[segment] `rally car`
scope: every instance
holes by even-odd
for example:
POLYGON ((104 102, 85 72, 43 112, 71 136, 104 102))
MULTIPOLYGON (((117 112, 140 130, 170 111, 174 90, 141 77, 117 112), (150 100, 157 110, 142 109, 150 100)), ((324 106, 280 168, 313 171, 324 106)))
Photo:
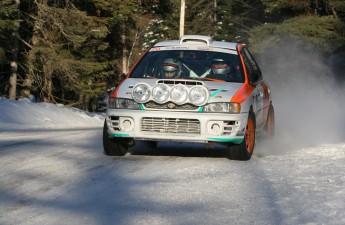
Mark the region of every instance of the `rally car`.
POLYGON ((218 143, 227 145, 226 157, 235 160, 249 160, 253 154, 257 133, 262 132, 269 137, 273 136, 275 131, 274 111, 269 84, 264 80, 258 65, 250 52, 244 44, 236 43, 215 41, 210 36, 194 35, 186 35, 177 40, 164 41, 156 44, 144 54, 129 73, 126 78, 110 95, 103 132, 103 144, 105 154, 120 156, 125 155, 129 147, 133 145, 137 140, 144 141, 154 146, 160 141, 204 143, 218 143))

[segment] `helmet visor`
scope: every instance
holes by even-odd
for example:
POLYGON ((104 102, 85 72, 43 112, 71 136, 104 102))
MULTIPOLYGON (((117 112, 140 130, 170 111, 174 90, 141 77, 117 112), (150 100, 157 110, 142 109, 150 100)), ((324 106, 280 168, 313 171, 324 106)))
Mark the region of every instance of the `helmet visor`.
POLYGON ((212 63, 211 67, 215 69, 224 69, 229 68, 229 65, 223 62, 219 62, 221 63, 212 63))
POLYGON ((175 64, 171 63, 164 63, 162 64, 163 68, 163 71, 170 72, 177 71, 179 68, 179 66, 175 64))

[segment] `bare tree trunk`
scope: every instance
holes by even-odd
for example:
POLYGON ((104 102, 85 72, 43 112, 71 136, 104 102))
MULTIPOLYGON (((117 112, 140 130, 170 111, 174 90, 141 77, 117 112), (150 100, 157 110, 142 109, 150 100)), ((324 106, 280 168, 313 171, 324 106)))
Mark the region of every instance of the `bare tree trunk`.
POLYGON ((133 53, 134 48, 139 38, 141 32, 139 32, 137 31, 135 35, 134 41, 133 42, 132 47, 129 53, 127 62, 126 67, 126 68, 129 73, 129 69, 131 57, 133 53))
POLYGON ((217 0, 214 0, 214 23, 217 23, 217 19, 218 21, 217 16, 217 6, 218 8, 217 4, 217 0))
POLYGON ((179 34, 181 38, 184 34, 184 30, 185 16, 185 0, 181 0, 180 18, 180 29, 179 34))
POLYGON ((17 81, 18 61, 18 48, 19 28, 19 19, 20 15, 19 12, 20 0, 13 0, 13 3, 16 4, 17 8, 17 19, 15 22, 15 30, 12 35, 13 35, 14 39, 13 54, 13 60, 10 65, 11 65, 11 73, 9 81, 10 86, 9 89, 9 98, 12 99, 16 99, 17 85, 17 81))
POLYGON ((33 82, 31 78, 27 77, 30 75, 28 73, 27 76, 23 82, 23 88, 21 92, 21 95, 24 97, 30 97, 31 93, 30 88, 31 87, 33 82))
POLYGON ((51 76, 49 75, 47 76, 45 76, 43 87, 43 91, 42 95, 43 93, 42 99, 43 97, 43 102, 52 102, 53 98, 52 97, 52 83, 51 76))
POLYGON ((16 91, 17 79, 17 63, 14 58, 14 61, 11 62, 11 73, 9 81, 10 86, 9 89, 9 98, 12 99, 16 99, 16 95, 17 89, 16 91))
POLYGON ((128 61, 127 52, 128 52, 126 48, 126 36, 124 32, 121 36, 122 42, 122 72, 126 74, 128 73, 127 66, 127 59, 128 61))

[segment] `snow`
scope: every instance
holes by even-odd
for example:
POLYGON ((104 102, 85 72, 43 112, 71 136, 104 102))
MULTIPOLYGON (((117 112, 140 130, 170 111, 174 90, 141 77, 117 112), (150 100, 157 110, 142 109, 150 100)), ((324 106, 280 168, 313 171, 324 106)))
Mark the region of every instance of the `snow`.
POLYGON ((30 128, 53 128, 86 127, 99 126, 100 122, 104 120, 104 116, 90 113, 88 114, 81 110, 71 107, 65 107, 62 105, 57 104, 41 103, 34 104, 28 99, 20 99, 16 101, 3 98, 0 98, 0 130, 6 129, 6 127, 19 129, 30 128))
POLYGON ((33 103, 27 100, 16 101, 0 98, 0 224, 309 224, 345 224, 345 143, 341 141, 312 145, 292 146, 287 144, 290 140, 278 135, 274 140, 259 140, 253 158, 246 162, 226 160, 222 154, 223 146, 204 147, 198 144, 182 144, 160 143, 157 151, 149 149, 140 143, 124 157, 107 157, 102 152, 102 130, 104 115, 87 113, 76 109, 48 103, 33 103), (279 150, 279 146, 286 148, 279 150))

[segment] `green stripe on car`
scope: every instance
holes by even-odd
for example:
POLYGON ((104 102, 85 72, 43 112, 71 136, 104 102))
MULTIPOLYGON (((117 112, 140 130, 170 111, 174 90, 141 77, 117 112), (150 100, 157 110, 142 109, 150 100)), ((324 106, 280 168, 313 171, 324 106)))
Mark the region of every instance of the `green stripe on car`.
POLYGON ((143 103, 139 104, 139 106, 141 110, 145 110, 145 108, 143 104, 141 104, 143 103))
POLYGON ((129 134, 111 134, 110 132, 109 137, 129 137, 129 134))
POLYGON ((223 88, 219 89, 211 94, 210 93, 210 97, 214 97, 215 96, 222 91, 226 89, 227 88, 223 88))
POLYGON ((242 143, 244 139, 243 137, 238 137, 240 138, 208 138, 209 141, 224 142, 230 142, 238 144, 242 143))

